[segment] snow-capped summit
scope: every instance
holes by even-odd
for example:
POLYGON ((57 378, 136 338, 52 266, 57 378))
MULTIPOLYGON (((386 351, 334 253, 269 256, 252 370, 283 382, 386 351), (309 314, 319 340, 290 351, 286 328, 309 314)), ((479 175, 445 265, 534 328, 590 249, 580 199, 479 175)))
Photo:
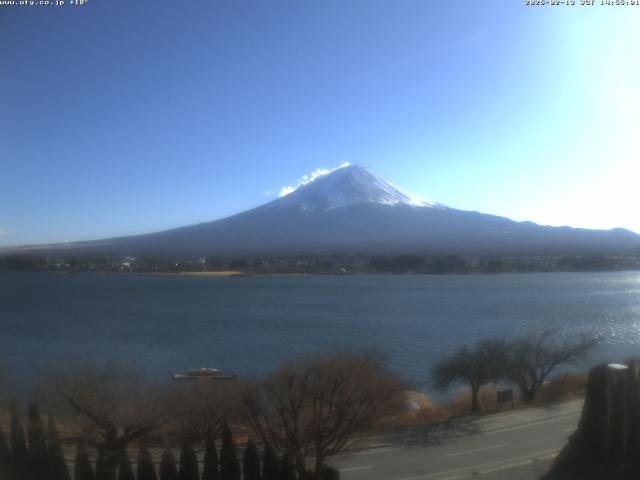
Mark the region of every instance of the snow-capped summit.
POLYGON ((363 167, 347 165, 336 169, 309 182, 300 186, 295 190, 270 204, 271 207, 298 207, 302 210, 318 212, 331 210, 359 203, 373 203, 385 205, 406 205, 416 207, 437 207, 444 208, 443 206, 407 192, 378 175, 363 167))

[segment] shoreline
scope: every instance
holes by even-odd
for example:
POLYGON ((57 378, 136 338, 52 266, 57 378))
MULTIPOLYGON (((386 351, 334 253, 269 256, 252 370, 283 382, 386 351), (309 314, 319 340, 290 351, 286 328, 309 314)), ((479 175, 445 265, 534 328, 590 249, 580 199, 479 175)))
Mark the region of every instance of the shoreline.
MULTIPOLYGON (((305 273, 253 273, 237 271, 201 271, 199 272, 151 272, 152 275, 163 276, 181 276, 204 277, 216 277, 220 278, 235 277, 252 277, 295 276, 309 276, 317 274, 305 273)), ((115 272, 118 273, 129 273, 127 272, 115 272)))
POLYGON ((442 276, 487 276, 549 274, 597 274, 620 273, 640 272, 640 268, 600 270, 543 270, 521 271, 477 272, 444 272, 440 273, 407 271, 403 272, 367 272, 361 271, 343 272, 245 272, 232 270, 214 271, 190 271, 166 272, 135 270, 129 271, 107 270, 62 270, 40 269, 16 269, 0 268, 0 272, 20 272, 66 274, 77 274, 88 273, 110 275, 117 275, 138 274, 160 276, 182 276, 205 277, 217 277, 221 278, 232 277, 290 277, 333 276, 337 277, 352 276, 442 276))
MULTIPOLYGON (((149 272, 153 275, 162 276, 188 276, 211 277, 223 277, 242 276, 246 276, 246 273, 237 271, 230 270, 228 271, 210 271, 188 272, 149 272)), ((129 273, 127 272, 115 272, 118 273, 129 273)))

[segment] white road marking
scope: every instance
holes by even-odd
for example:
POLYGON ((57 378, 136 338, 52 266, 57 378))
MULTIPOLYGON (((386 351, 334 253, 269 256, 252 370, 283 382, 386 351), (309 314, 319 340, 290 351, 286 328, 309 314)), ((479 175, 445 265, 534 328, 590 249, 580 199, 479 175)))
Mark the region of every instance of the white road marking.
POLYGON ((443 456, 447 457, 450 457, 463 455, 473 453, 479 452, 492 449, 503 447, 508 445, 508 443, 501 443, 503 444, 499 444, 485 447, 476 449, 458 452, 446 454, 443 456))
POLYGON ((341 472, 349 472, 363 470, 370 469, 374 468, 371 466, 363 466, 359 467, 354 467, 342 469, 338 470, 341 472))
MULTIPOLYGON (((531 459, 531 458, 505 465, 483 469, 478 472, 482 475, 485 475, 489 473, 492 473, 522 466, 529 465, 534 462, 539 461, 543 461, 555 458, 559 452, 555 452, 550 454, 538 457, 531 459)), ((453 480, 456 478, 462 478, 460 477, 451 477, 447 478, 442 478, 438 480, 453 480)))
POLYGON ((402 478, 396 480, 425 480, 433 478, 442 477, 441 480, 448 480, 454 478, 456 474, 460 474, 464 472, 469 473, 481 469, 486 468, 488 469, 501 467, 506 469, 512 466, 519 466, 521 462, 538 458, 542 458, 557 453, 559 449, 554 449, 537 452, 527 455, 476 465, 447 471, 435 472, 428 474, 402 478), (443 476, 449 475, 449 477, 443 477, 443 476))
POLYGON ((490 414, 483 418, 478 419, 478 423, 486 423, 495 421, 497 419, 508 418, 506 417, 526 418, 530 417, 530 413, 524 412, 519 413, 496 414, 490 414))
MULTIPOLYGON (((465 477, 474 472, 481 474, 520 466, 538 460, 542 460, 554 457, 560 449, 553 449, 529 454, 451 470, 394 479, 395 480, 452 480, 465 477)), ((558 414, 544 420, 531 422, 526 424, 513 426, 482 433, 477 433, 470 436, 477 436, 492 435, 512 431, 523 430, 559 420, 576 416, 581 413, 577 412, 558 414)), ((406 449, 403 447, 392 447, 390 448, 375 448, 355 453, 337 455, 337 457, 360 455, 369 455, 406 449)), ((508 444, 500 444, 479 449, 452 453, 444 456, 453 456, 505 446, 508 444)), ((343 469, 339 470, 344 472, 351 471, 374 469, 374 466, 364 466, 343 469)), ((568 428, 561 431, 564 433, 575 430, 575 428, 568 428)))
POLYGON ((395 451, 404 449, 401 447, 394 447, 390 448, 372 449, 368 450, 345 455, 346 456, 359 456, 370 455, 395 451))
POLYGON ((525 425, 510 427, 482 433, 478 434, 484 436, 489 435, 493 435, 505 432, 512 431, 521 430, 537 426, 543 424, 557 421, 558 419, 567 417, 572 416, 576 416, 581 412, 576 412, 572 414, 562 415, 556 416, 548 419, 536 422, 532 422, 525 425))

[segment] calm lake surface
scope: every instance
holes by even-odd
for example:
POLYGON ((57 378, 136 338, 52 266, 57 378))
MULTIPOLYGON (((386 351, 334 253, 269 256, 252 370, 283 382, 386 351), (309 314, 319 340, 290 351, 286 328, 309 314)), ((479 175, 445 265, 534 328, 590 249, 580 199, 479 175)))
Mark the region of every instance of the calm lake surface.
POLYGON ((195 367, 216 367, 242 375, 261 375, 282 361, 307 353, 343 347, 376 348, 390 354, 392 366, 414 381, 425 381, 431 362, 449 354, 462 343, 490 336, 510 337, 549 326, 563 327, 563 336, 597 332, 607 338, 590 360, 622 360, 626 355, 640 354, 640 272, 477 275, 395 275, 209 278, 123 274, 69 274, 0 271, 0 362, 10 374, 14 388, 30 388, 47 371, 70 361, 119 359, 130 361, 152 378, 163 379, 176 372, 195 367))

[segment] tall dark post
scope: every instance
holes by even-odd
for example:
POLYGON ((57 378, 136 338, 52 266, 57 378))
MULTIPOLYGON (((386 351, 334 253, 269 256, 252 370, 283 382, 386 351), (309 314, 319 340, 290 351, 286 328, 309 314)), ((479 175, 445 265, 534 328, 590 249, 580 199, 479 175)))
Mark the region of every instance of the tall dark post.
POLYGON ((627 392, 627 378, 624 372, 613 376, 612 380, 610 408, 610 421, 608 445, 606 456, 606 463, 611 466, 615 467, 624 463, 626 459, 626 450, 628 441, 627 392))
POLYGON ((584 480, 605 478, 609 480, 640 478, 640 461, 639 457, 640 435, 640 383, 635 361, 628 361, 627 365, 615 364, 603 364, 592 368, 589 373, 584 406, 578 428, 557 458, 552 469, 544 478, 548 479, 577 480, 584 480))
POLYGON ((628 413, 627 462, 635 469, 640 470, 640 455, 637 454, 640 452, 640 408, 633 408, 634 405, 640 405, 640 382, 638 378, 638 369, 636 360, 633 360, 628 363, 629 367, 627 371, 627 397, 628 413))
POLYGON ((608 449, 609 431, 609 377, 606 365, 600 365, 591 369, 587 384, 587 392, 583 411, 583 415, 580 421, 579 431, 589 432, 583 436, 586 446, 587 455, 593 459, 594 463, 603 463, 608 449))

